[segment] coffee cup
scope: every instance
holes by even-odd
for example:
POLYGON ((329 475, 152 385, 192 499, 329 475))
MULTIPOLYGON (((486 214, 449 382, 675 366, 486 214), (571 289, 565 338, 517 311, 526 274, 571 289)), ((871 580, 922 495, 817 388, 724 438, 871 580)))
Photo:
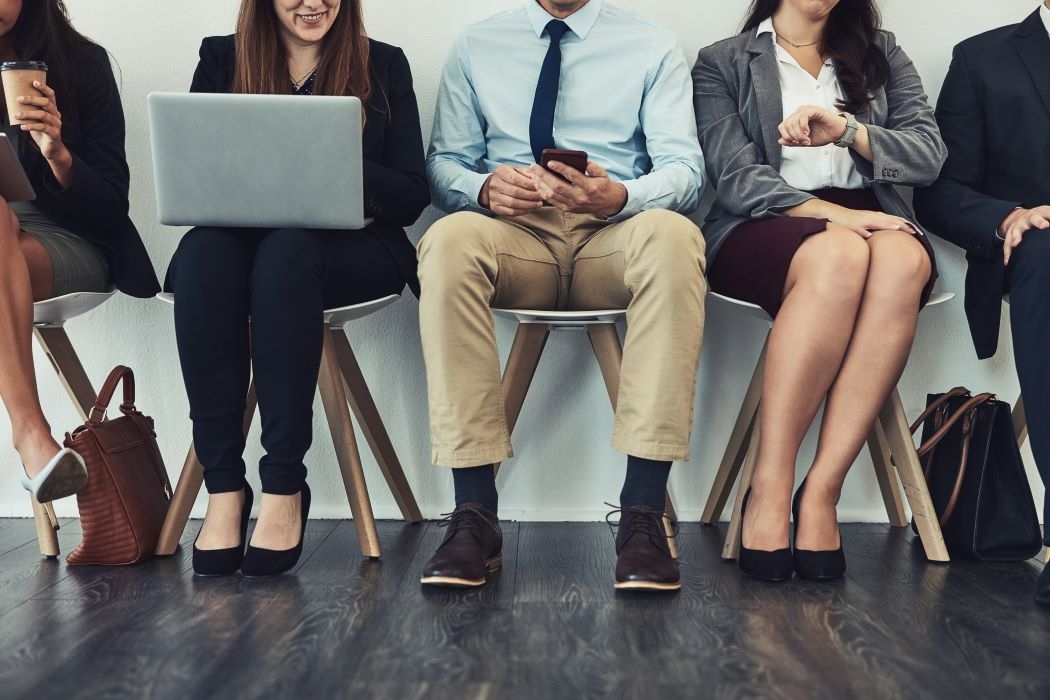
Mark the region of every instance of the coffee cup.
POLYGON ((40 96, 41 92, 33 86, 34 80, 46 85, 47 69, 46 63, 38 61, 10 61, 0 63, 0 76, 6 101, 8 118, 11 125, 19 125, 27 122, 15 118, 14 114, 34 108, 30 105, 23 105, 18 102, 18 96, 40 96))

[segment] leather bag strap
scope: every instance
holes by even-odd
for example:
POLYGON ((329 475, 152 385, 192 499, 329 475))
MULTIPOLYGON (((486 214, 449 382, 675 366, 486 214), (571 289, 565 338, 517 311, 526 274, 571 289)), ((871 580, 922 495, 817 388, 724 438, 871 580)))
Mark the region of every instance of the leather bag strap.
POLYGON ((951 399, 956 397, 969 395, 970 391, 967 388, 959 386, 954 388, 943 394, 928 406, 910 427, 910 431, 913 435, 927 418, 945 403, 951 399))
POLYGON ((118 385, 123 381, 123 401, 120 407, 121 412, 126 415, 138 412, 134 406, 135 398, 135 391, 134 372, 127 366, 117 366, 110 373, 100 391, 87 423, 91 425, 98 425, 102 423, 118 385))
MULTIPOLYGON (((962 446, 960 459, 952 491, 944 511, 939 518, 939 523, 942 528, 947 524, 954 512, 966 475, 974 418, 978 407, 995 399, 995 394, 985 392, 970 398, 946 419, 943 413, 936 418, 937 429, 929 439, 918 448, 917 453, 921 459, 925 455, 924 473, 928 484, 936 447, 955 424, 962 420, 962 446)), ((945 404, 949 393, 934 401, 923 415, 927 416, 931 413, 930 408, 936 409, 945 404)))

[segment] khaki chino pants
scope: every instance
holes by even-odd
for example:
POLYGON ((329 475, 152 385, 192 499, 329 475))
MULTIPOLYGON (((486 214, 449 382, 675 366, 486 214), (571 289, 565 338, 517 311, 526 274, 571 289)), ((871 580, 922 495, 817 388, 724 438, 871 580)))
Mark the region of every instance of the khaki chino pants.
POLYGON ((493 218, 470 212, 453 213, 434 224, 423 237, 418 250, 421 288, 420 325, 428 380, 433 462, 446 467, 472 467, 501 461, 513 456, 501 391, 501 373, 491 308, 570 310, 626 308, 628 323, 612 445, 622 453, 655 460, 687 460, 692 423, 697 369, 704 323, 705 247, 699 229, 685 217, 665 210, 648 210, 617 224, 590 216, 563 213, 551 206, 518 218, 493 218))

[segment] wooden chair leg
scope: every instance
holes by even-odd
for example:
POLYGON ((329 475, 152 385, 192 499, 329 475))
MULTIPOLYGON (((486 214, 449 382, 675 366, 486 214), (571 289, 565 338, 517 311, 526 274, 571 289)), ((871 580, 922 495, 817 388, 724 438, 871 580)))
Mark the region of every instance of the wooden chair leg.
POLYGON ((899 393, 895 387, 879 415, 879 420, 911 508, 927 558, 933 561, 948 562, 949 556, 911 435, 899 393))
POLYGON ((1023 399, 1023 395, 1019 396, 1012 413, 1013 424, 1016 437, 1019 446, 1023 446, 1028 436, 1028 430, 1023 399))
POLYGON ((707 500, 701 519, 704 524, 714 524, 720 519, 751 443, 753 429, 756 422, 761 398, 766 352, 768 341, 767 337, 754 371, 726 449, 707 500))
POLYGON ((886 509, 891 527, 906 527, 908 523, 907 515, 905 511, 901 492, 891 458, 890 449, 882 426, 877 419, 868 438, 868 445, 875 472, 886 509))
POLYGON ((760 425, 756 419, 747 448, 747 452, 740 471, 733 511, 728 527, 721 558, 728 560, 736 559, 739 554, 742 532, 742 508, 744 495, 750 487, 757 462, 760 433, 760 425))
POLYGON ((63 327, 59 326, 34 328, 34 335, 54 368, 60 380, 73 402, 82 420, 86 420, 97 398, 97 394, 92 385, 63 327))
MULTIPOLYGON (((63 326, 48 326, 33 329, 39 345, 46 355, 82 420, 86 420, 98 396, 63 326)), ((59 553, 57 536, 58 522, 51 504, 37 504, 34 498, 34 515, 36 519, 38 536, 41 554, 48 557, 56 557, 59 553)))
POLYGON ((373 454, 405 520, 415 523, 423 519, 415 498, 355 356, 343 329, 331 329, 331 338, 350 405, 373 454))
POLYGON ((341 330, 331 328, 326 325, 324 329, 323 353, 318 381, 318 385, 329 426, 363 556, 377 558, 381 556, 380 544, 348 404, 333 334, 342 334, 341 330))
POLYGON ((31 502, 35 520, 38 542, 41 555, 48 558, 53 558, 58 556, 60 552, 56 531, 58 530, 58 522, 50 505, 38 503, 34 497, 30 495, 31 502))
MULTIPOLYGON (((502 389, 508 432, 512 435, 518 417, 550 333, 549 325, 543 324, 519 323, 514 340, 502 378, 502 389)), ((501 464, 496 462, 493 470, 498 474, 501 464)))
MULTIPOLYGON (((170 556, 176 552, 185 529, 193 506, 203 483, 203 468, 196 455, 195 446, 191 444, 177 483, 161 532, 155 552, 156 556, 170 556)), ((254 417, 257 404, 254 377, 250 382, 243 422, 243 432, 247 435, 254 417)))

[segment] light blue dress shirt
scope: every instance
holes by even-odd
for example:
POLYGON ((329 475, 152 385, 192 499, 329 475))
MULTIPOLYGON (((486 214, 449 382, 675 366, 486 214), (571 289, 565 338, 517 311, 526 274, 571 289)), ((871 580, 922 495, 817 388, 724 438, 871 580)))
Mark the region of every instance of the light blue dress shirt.
MULTIPOLYGON (((584 151, 628 190, 627 204, 613 222, 656 207, 688 214, 697 208, 705 183, 704 159, 697 139, 690 73, 678 40, 669 29, 647 18, 615 8, 599 0, 593 0, 563 21, 571 28, 562 41, 562 68, 554 126, 556 147, 584 151)), ((539 72, 550 43, 544 27, 554 18, 532 0, 523 6, 468 26, 458 38, 445 67, 438 96, 427 166, 434 203, 447 212, 479 208, 478 195, 489 174, 500 165, 530 166, 533 162, 529 126, 539 72)))

